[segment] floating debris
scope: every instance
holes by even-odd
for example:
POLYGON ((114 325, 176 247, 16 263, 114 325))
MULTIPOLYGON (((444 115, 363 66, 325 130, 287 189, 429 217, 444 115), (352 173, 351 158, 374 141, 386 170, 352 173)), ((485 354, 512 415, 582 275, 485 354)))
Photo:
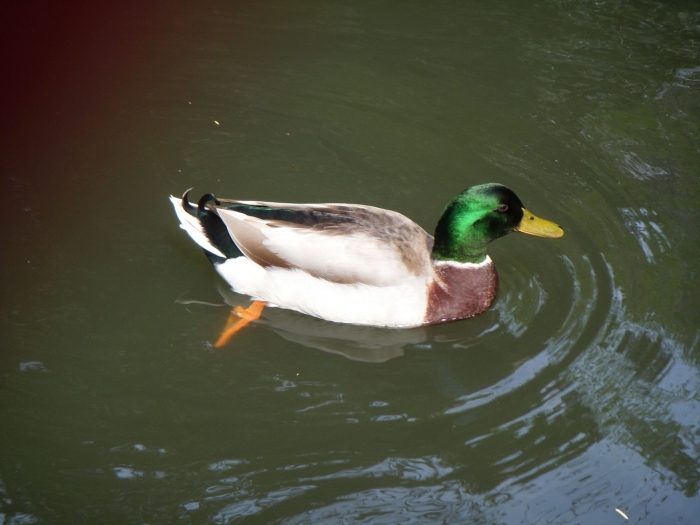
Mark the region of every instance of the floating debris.
POLYGON ((141 471, 137 470, 127 467, 117 467, 112 469, 118 479, 134 479, 138 477, 142 477, 144 473, 141 471))
POLYGON ((627 520, 629 519, 627 515, 624 512, 617 508, 614 509, 621 515, 621 516, 627 520))
POLYGON ((19 363, 19 370, 23 372, 48 372, 48 370, 41 361, 29 361, 25 362, 19 363))

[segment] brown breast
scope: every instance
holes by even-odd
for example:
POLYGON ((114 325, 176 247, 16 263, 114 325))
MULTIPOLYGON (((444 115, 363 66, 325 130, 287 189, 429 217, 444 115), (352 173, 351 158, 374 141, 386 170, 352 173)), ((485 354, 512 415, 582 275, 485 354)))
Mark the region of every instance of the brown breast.
POLYGON ((478 267, 464 267, 433 263, 435 277, 429 288, 428 306, 425 317, 424 324, 434 324, 462 319, 475 316, 488 309, 494 301, 498 288, 498 276, 494 264, 489 259, 489 263, 478 267))

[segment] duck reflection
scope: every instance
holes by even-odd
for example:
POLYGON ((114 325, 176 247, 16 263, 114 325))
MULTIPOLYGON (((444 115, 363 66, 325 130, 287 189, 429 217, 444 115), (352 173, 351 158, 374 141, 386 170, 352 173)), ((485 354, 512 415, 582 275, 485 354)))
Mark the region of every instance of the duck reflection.
MULTIPOLYGON (((408 345, 420 345, 428 340, 426 329, 422 327, 402 330, 328 322, 317 318, 282 308, 265 308, 262 317, 254 323, 265 326, 286 340, 326 352, 340 355, 350 360, 371 363, 381 363, 404 355, 404 347, 408 345)), ((249 299, 221 286, 217 289, 226 304, 234 308, 238 306, 245 307, 250 303, 249 299)), ((212 306, 214 304, 188 300, 177 300, 183 304, 203 304, 212 306)))
POLYGON ((333 323, 288 310, 277 308, 271 310, 266 318, 261 322, 285 339, 305 346, 340 355, 355 361, 380 363, 403 355, 405 345, 424 343, 428 339, 424 328, 401 330, 333 323))

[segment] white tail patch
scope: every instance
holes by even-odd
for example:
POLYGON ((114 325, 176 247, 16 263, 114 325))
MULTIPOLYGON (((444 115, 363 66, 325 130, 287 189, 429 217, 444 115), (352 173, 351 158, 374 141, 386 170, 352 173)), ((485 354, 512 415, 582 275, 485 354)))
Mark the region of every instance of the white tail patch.
POLYGON ((181 223, 180 227, 185 230, 194 241, 205 250, 215 255, 225 258, 227 257, 211 243, 205 234, 200 221, 195 217, 191 215, 183 208, 181 198, 177 198, 171 195, 170 199, 175 209, 177 216, 181 223))

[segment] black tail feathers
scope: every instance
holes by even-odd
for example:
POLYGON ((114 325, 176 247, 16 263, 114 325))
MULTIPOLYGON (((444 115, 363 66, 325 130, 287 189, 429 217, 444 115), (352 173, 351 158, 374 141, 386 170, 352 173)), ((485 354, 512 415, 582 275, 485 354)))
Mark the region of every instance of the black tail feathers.
POLYGON ((215 211, 206 207, 206 204, 213 200, 217 207, 220 203, 213 194, 207 193, 200 198, 196 207, 190 203, 188 197, 193 188, 189 188, 182 196, 182 206, 185 211, 198 219, 209 241, 221 251, 227 258, 222 258, 205 250, 205 253, 213 264, 219 264, 225 262, 227 259, 239 257, 243 255, 239 248, 234 243, 223 221, 215 211))
POLYGON ((185 191, 182 197, 182 207, 186 212, 195 217, 200 218, 211 211, 206 209, 206 204, 212 200, 217 206, 221 204, 212 193, 207 193, 201 197, 196 207, 190 203, 188 197, 193 188, 190 188, 185 191))
POLYGON ((213 200, 218 207, 220 203, 213 194, 207 193, 200 198, 197 208, 200 213, 207 211, 205 207, 208 202, 213 200))

